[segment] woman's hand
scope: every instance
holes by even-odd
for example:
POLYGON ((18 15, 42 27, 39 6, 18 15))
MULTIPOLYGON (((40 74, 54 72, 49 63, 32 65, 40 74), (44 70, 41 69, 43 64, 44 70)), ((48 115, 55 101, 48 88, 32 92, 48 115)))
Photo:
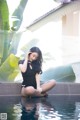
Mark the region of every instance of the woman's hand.
POLYGON ((29 57, 31 53, 30 51, 26 56, 26 59, 29 60, 29 57))
POLYGON ((42 92, 42 88, 40 87, 37 88, 38 92, 42 93, 40 92, 42 92))
POLYGON ((33 52, 28 52, 25 57, 26 60, 29 60, 30 54, 33 52))

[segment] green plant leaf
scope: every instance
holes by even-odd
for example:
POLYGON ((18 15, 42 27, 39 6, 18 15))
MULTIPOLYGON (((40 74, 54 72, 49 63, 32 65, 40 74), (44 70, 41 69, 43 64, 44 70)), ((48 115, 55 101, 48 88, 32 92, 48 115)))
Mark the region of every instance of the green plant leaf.
POLYGON ((19 58, 15 57, 15 55, 14 54, 10 54, 10 55, 1 66, 0 69, 0 81, 5 81, 14 80, 16 76, 19 72, 18 67, 18 62, 19 58))
POLYGON ((3 54, 2 52, 2 58, 1 63, 3 63, 5 61, 8 56, 8 50, 10 46, 11 39, 10 34, 12 34, 8 31, 5 31, 5 29, 2 33, 2 40, 1 38, 2 42, 1 44, 2 46, 1 47, 3 51, 2 50, 3 54))
POLYGON ((13 24, 11 29, 14 31, 16 31, 20 28, 23 18, 23 13, 25 8, 28 1, 29 0, 21 0, 19 5, 15 10, 12 15, 13 23, 11 24, 13 24))
POLYGON ((8 54, 12 54, 10 53, 16 54, 17 53, 17 49, 20 41, 20 39, 23 33, 19 32, 21 33, 17 33, 15 32, 12 39, 11 44, 8 50, 8 54))
POLYGON ((9 30, 9 13, 8 6, 6 0, 0 0, 0 29, 5 30, 9 30))
MULTIPOLYGON (((1 60, 3 56, 4 48, 4 41, 3 32, 0 32, 0 61, 1 60)), ((1 61, 0 62, 1 65, 1 61)))
POLYGON ((47 80, 49 80, 54 79, 59 82, 74 82, 75 80, 75 74, 73 70, 71 65, 64 65, 66 66, 61 66, 53 68, 48 69, 42 74, 41 79, 42 81, 47 80))

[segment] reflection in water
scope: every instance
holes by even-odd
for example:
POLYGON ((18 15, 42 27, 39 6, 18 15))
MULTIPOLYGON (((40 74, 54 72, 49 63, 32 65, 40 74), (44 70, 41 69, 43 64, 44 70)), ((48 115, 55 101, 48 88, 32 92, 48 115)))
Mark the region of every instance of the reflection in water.
POLYGON ((28 99, 16 97, 12 96, 8 97, 4 96, 6 97, 0 97, 0 113, 7 113, 7 115, 8 119, 6 120, 26 120, 24 119, 29 120, 80 120, 80 95, 78 96, 66 96, 68 95, 64 96, 63 95, 61 96, 49 96, 46 98, 35 98, 29 99, 28 97, 28 99))
POLYGON ((27 101, 25 98, 22 98, 22 102, 21 100, 22 104, 22 111, 21 120, 38 120, 36 117, 36 110, 37 112, 36 108, 36 104, 34 104, 33 100, 28 99, 27 101))
POLYGON ((61 120, 61 115, 58 114, 58 111, 54 111, 56 110, 52 107, 54 106, 50 106, 52 105, 45 99, 47 98, 35 99, 30 99, 22 98, 21 101, 22 107, 22 111, 21 120, 61 120))
MULTIPOLYGON (((12 115, 15 119, 13 120, 80 120, 80 96, 54 96, 56 97, 52 96, 50 98, 50 96, 47 98, 30 98, 32 99, 28 98, 27 99, 23 97, 22 97, 19 104, 15 104, 13 108, 14 109, 12 113, 9 114, 8 113, 8 117, 12 114, 12 115)), ((12 120, 14 119, 9 119, 12 120)))
POLYGON ((27 111, 25 107, 22 108, 22 113, 21 120, 27 120, 25 119, 32 120, 37 120, 35 116, 36 108, 35 106, 33 109, 28 110, 27 111))

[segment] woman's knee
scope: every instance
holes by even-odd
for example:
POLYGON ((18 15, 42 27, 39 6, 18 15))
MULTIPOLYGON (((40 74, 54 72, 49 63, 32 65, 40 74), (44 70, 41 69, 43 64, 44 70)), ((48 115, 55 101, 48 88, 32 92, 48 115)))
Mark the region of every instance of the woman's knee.
POLYGON ((56 81, 54 80, 52 80, 50 81, 52 86, 55 86, 56 85, 56 81))

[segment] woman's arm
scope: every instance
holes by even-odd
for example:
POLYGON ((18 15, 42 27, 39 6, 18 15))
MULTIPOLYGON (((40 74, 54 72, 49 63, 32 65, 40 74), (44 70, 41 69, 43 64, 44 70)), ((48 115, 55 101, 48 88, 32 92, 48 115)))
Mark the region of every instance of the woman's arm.
POLYGON ((23 72, 24 73, 27 69, 27 61, 29 60, 25 59, 24 63, 22 65, 20 62, 19 67, 22 73, 23 72))
POLYGON ((40 74, 36 73, 36 78, 37 90, 40 92, 42 92, 42 89, 40 85, 40 74))

